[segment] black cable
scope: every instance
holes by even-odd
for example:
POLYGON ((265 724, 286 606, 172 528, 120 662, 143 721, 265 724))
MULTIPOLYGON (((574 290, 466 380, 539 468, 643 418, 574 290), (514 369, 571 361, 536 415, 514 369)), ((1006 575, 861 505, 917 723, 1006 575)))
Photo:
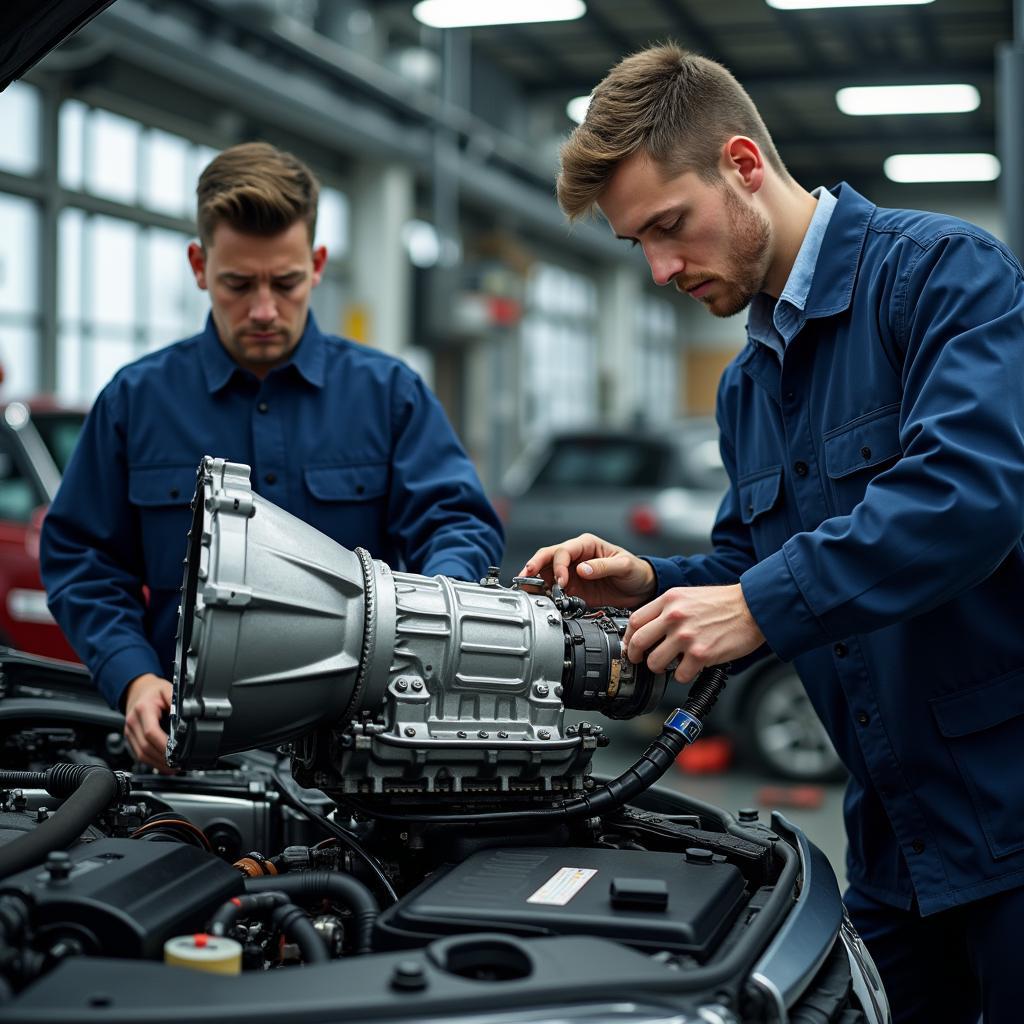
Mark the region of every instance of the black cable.
POLYGON ((352 850, 371 870, 393 904, 398 902, 398 896, 378 860, 366 851, 353 834, 346 829, 312 809, 292 794, 276 770, 272 770, 271 774, 285 802, 294 809, 318 823, 352 850))
POLYGON ((351 911, 356 927, 355 951, 360 954, 372 952, 372 936, 374 924, 379 912, 378 903, 370 889, 358 879, 338 871, 314 870, 290 873, 276 876, 264 876, 245 879, 246 894, 279 892, 292 899, 301 902, 313 898, 328 898, 342 904, 351 911))

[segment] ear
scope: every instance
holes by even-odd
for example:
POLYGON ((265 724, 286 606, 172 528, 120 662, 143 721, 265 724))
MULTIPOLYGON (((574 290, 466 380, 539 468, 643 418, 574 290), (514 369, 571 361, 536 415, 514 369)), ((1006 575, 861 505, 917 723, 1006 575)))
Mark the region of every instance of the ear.
POLYGON ((757 144, 749 137, 737 135, 730 138, 723 144, 720 165, 723 175, 734 180, 745 190, 751 193, 757 192, 763 186, 766 169, 763 155, 757 144))
POLYGON ((206 271, 206 260, 205 251, 199 242, 191 242, 188 247, 187 255, 190 266, 194 275, 197 286, 202 290, 207 290, 206 271))
POLYGON ((320 282, 327 259, 327 248, 322 245, 314 248, 312 253, 313 265, 312 286, 316 286, 320 282))

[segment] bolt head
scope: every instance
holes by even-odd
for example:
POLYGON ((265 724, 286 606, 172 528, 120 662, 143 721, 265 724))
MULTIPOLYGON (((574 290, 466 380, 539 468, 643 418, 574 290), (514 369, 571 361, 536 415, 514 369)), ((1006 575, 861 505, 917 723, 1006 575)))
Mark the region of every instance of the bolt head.
POLYGON ((423 689, 423 685, 422 681, 418 680, 414 680, 411 685, 413 690, 418 692, 423 689))
POLYGON ((546 729, 543 729, 538 731, 538 736, 541 740, 545 740, 549 739, 551 735, 550 731, 546 729))
POLYGON ((509 739, 509 734, 506 730, 502 730, 497 733, 499 739, 509 739))
POLYGON ((416 730, 412 727, 407 727, 403 730, 406 737, 412 737, 416 735, 416 730))
POLYGON ((457 733, 457 737, 461 739, 466 739, 468 735, 466 731, 460 730, 457 733))
POLYGON ((395 683, 395 688, 400 691, 406 691, 408 688, 408 682, 404 679, 398 679, 395 683))
POLYGON ((549 688, 547 684, 540 683, 535 686, 535 691, 538 696, 544 697, 548 696, 549 692, 549 688))
POLYGON ((477 734, 479 738, 484 739, 489 738, 489 733, 484 730, 480 730, 477 734))

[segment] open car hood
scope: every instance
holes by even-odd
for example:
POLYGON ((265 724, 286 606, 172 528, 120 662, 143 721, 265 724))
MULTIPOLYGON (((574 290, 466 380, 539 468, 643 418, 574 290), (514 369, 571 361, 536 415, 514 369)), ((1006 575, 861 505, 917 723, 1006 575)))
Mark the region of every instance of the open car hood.
POLYGON ((6 0, 0 7, 0 91, 19 78, 51 50, 108 7, 114 0, 6 0))

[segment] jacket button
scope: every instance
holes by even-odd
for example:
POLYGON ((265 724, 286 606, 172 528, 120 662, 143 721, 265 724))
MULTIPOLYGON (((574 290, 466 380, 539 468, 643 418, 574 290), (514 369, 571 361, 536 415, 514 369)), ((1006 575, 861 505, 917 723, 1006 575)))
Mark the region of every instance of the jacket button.
POLYGON ((797 461, 794 465, 794 471, 798 476, 803 477, 808 474, 808 465, 803 461, 797 461))
POLYGON ((861 725, 867 725, 869 722, 869 716, 864 712, 859 712, 856 717, 857 722, 861 725))
POLYGON ((277 477, 275 473, 271 472, 265 475, 264 479, 267 484, 272 485, 276 483, 277 477))
POLYGON ((911 848, 915 854, 920 854, 924 851, 925 847, 925 843, 919 839, 914 839, 911 844, 911 848))
POLYGON ((259 413, 264 414, 268 412, 269 407, 268 402, 262 401, 257 404, 257 409, 259 413))
POLYGON ((833 648, 834 653, 836 657, 843 658, 847 656, 848 652, 848 647, 842 642, 837 642, 833 648))
POLYGON ((860 449, 860 454, 865 460, 870 459, 872 452, 870 447, 865 446, 860 449))

